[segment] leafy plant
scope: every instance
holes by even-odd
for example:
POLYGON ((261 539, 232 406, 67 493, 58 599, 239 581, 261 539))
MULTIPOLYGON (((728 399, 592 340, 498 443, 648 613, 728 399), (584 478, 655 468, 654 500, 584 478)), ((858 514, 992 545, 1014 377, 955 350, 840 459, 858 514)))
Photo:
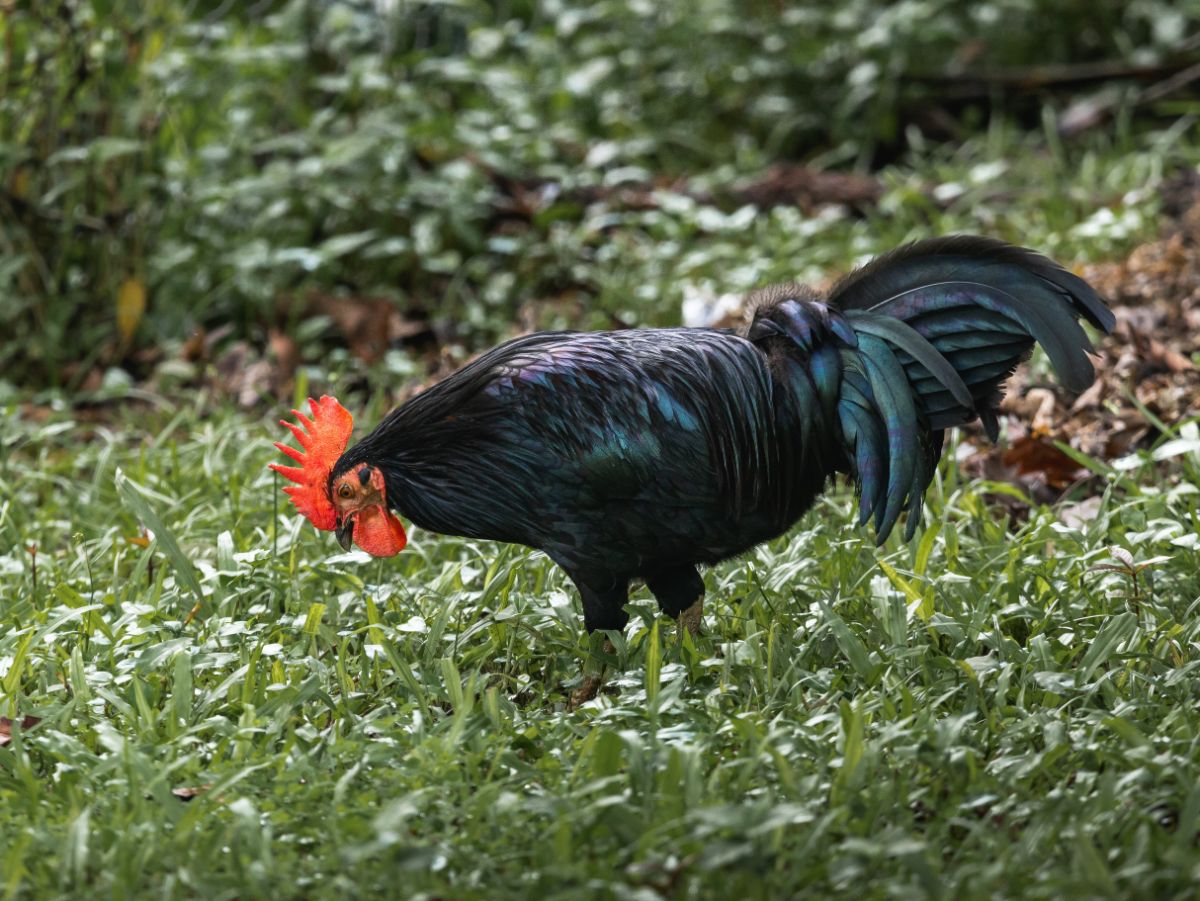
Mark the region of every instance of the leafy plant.
MULTIPOLYGON (((3 10, 0 62, 0 308, 0 361, 8 378, 76 387, 111 364, 144 375, 159 348, 183 341, 198 326, 232 326, 234 336, 257 341, 271 326, 293 331, 315 295, 385 298, 400 310, 432 315, 444 343, 481 344, 507 332, 516 317, 550 326, 666 321, 677 316, 683 281, 700 280, 737 289, 766 270, 846 266, 871 243, 858 228, 784 210, 765 230, 729 205, 727 188, 780 159, 809 159, 819 168, 902 160, 905 146, 918 152, 921 185, 903 184, 884 198, 884 217, 870 229, 903 233, 932 228, 931 167, 956 149, 979 164, 976 180, 1020 139, 1005 138, 1008 110, 971 103, 942 112, 962 128, 949 136, 911 116, 941 97, 934 76, 1060 61, 1134 60, 1143 65, 1172 60, 1196 18, 1163 1, 1117 7, 1016 0, 978 4, 861 0, 835 7, 707 2, 557 4, 392 2, 135 3, 130 0, 52 0, 3 10), (807 238, 831 227, 865 245, 833 259, 809 255, 807 238), (714 251, 692 251, 692 238, 720 236, 714 251), (992 137, 965 139, 991 115, 992 137), (649 197, 631 207, 620 198, 632 189, 649 197)), ((1148 149, 1147 139, 1117 130, 1071 151, 1045 139, 1052 171, 1070 174, 1100 155, 1106 169, 1148 149)), ((1109 176, 1104 193, 1069 198, 1068 222, 1133 189, 1144 183, 1109 176)), ((1025 234, 1025 227, 963 205, 950 224, 1025 234)), ((1143 217, 1093 222, 1097 234, 1122 247, 1139 236, 1143 217)), ((883 172, 884 182, 906 181, 907 165, 883 172)), ((1021 214, 1034 215, 1044 200, 1030 199, 1021 214)))

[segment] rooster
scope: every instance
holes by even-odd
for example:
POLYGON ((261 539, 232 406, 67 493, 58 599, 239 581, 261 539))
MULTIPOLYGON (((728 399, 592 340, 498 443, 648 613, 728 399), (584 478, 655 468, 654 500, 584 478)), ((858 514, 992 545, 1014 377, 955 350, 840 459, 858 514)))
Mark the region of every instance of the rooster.
MULTIPOLYGON (((303 448, 276 445, 300 465, 272 467, 297 484, 287 487, 296 507, 316 525, 378 557, 399 553, 407 536, 394 511, 433 532, 523 544, 544 551, 579 588, 586 630, 622 630, 631 580, 643 579, 664 613, 695 633, 700 627, 704 586, 698 567, 734 557, 788 530, 838 472, 856 484, 859 525, 872 519, 877 542, 884 542, 903 513, 910 539, 921 521, 923 495, 933 477, 946 429, 978 419, 993 442, 998 438, 997 410, 1005 380, 1039 343, 1067 390, 1080 394, 1093 382, 1092 346, 1078 320, 1109 333, 1115 317, 1087 283, 1042 255, 995 240, 962 236, 916 242, 882 256, 838 282, 826 298, 793 283, 764 288, 748 297, 749 323, 742 331, 684 328, 538 333, 508 341, 398 408, 348 451, 352 419, 331 397, 311 402, 312 419, 297 413, 303 429, 285 421, 303 448)), ((594 692, 598 680, 586 681, 582 693, 594 692)))

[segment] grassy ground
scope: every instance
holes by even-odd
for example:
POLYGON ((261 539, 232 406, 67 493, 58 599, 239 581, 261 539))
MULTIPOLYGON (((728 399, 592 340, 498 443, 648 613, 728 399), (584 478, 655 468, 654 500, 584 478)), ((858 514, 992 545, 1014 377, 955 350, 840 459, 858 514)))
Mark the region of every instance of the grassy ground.
MULTIPOLYGON (((0 673, 2 716, 42 718, 0 750, 0 893, 7 897, 319 898, 425 894, 430 897, 776 897, 799 893, 868 897, 1191 897, 1200 874, 1200 722, 1195 689, 1200 647, 1200 441, 1194 424, 1178 428, 1156 455, 1101 465, 1099 512, 1074 526, 1046 507, 1015 523, 988 499, 1005 486, 962 481, 948 463, 931 491, 924 531, 909 545, 896 534, 878 551, 868 530, 855 529, 845 488, 826 497, 790 535, 705 575, 712 599, 702 638, 682 642, 639 590, 606 695, 575 713, 564 708, 586 646, 571 585, 539 553, 418 533, 402 556, 381 562, 343 553, 293 515, 266 469, 278 428, 198 399, 137 409, 131 396, 98 426, 80 422, 69 406, 47 403, 43 420, 9 408, 0 431, 0 673)), ((807 230, 786 210, 763 218, 758 235, 658 234, 628 246, 622 281, 655 285, 705 252, 704 271, 722 269, 723 241, 755 242, 772 266, 737 270, 730 282, 855 256, 921 231, 989 230, 1073 257, 1102 256, 1153 228, 1152 185, 1161 155, 1124 153, 1085 162, 1032 154, 1007 169, 1005 192, 993 191, 977 156, 927 161, 925 169, 966 192, 946 210, 930 208, 897 168, 879 217, 807 230), (1116 218, 1092 221, 1106 191, 1116 218), (645 253, 673 239, 677 255, 645 253)))

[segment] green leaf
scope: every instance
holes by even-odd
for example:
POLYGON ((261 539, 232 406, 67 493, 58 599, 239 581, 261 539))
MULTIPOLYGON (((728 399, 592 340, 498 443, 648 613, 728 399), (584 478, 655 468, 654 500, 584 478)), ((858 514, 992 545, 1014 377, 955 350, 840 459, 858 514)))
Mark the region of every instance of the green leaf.
POLYGON ((1098 632, 1092 641, 1078 668, 1079 684, 1086 683, 1096 669, 1103 665, 1112 655, 1120 644, 1133 635, 1138 623, 1136 615, 1127 611, 1111 617, 1098 632))
POLYGON ((902 576, 884 560, 876 561, 893 586, 902 592, 913 607, 915 613, 923 622, 928 622, 934 611, 934 601, 932 589, 928 588, 925 592, 918 591, 913 584, 902 576))
POLYGON ((188 651, 182 650, 177 652, 174 659, 172 693, 172 711, 177 723, 187 724, 190 720, 193 701, 192 656, 188 651))
POLYGON ((1130 745, 1136 747, 1151 747, 1152 744, 1145 734, 1125 718, 1118 716, 1112 716, 1104 719, 1103 724, 1122 737, 1130 745))
POLYGON ((841 708, 844 736, 843 760, 840 773, 844 781, 848 781, 856 771, 864 755, 864 739, 865 729, 863 712, 859 704, 849 704, 843 701, 841 708))
POLYGON ((338 235, 328 239, 317 248, 317 252, 324 261, 329 261, 353 252, 374 240, 377 234, 373 229, 355 233, 338 235))
MULTIPOLYGON (((15 654, 10 663, 2 684, 5 696, 10 699, 15 698, 24 668, 24 663, 30 647, 35 637, 34 633, 30 632, 19 643, 15 654)), ((10 712, 15 717, 17 711, 13 708, 10 712)))
POLYGON ((450 702, 456 713, 464 712, 466 706, 461 675, 452 658, 440 658, 439 663, 443 681, 450 702))
POLYGON ((588 738, 591 742, 592 751, 591 756, 591 771, 593 776, 597 778, 604 778, 612 776, 620 772, 625 752, 625 744, 618 735, 609 729, 597 728, 590 733, 588 738))
POLYGON ((855 785, 857 775, 865 753, 865 717, 860 704, 842 701, 839 708, 843 738, 842 761, 835 778, 831 798, 835 804, 844 802, 850 788, 855 785))
POLYGON ((131 139, 111 136, 96 139, 91 142, 88 149, 90 157, 97 162, 105 163, 117 158, 138 153, 144 148, 142 142, 131 139))
POLYGON ((941 530, 939 521, 935 526, 926 530, 919 543, 914 561, 913 572, 918 576, 925 576, 930 558, 941 530))
POLYGON ((659 634, 659 626, 657 618, 653 623, 646 639, 645 687, 648 701, 653 704, 657 698, 660 690, 662 657, 662 651, 659 634))
POLYGON ((302 628, 303 634, 314 635, 318 633, 327 605, 315 602, 310 605, 302 628))
POLYGON ((1116 896, 1117 889, 1110 870, 1086 832, 1081 827, 1076 839, 1073 863, 1081 882, 1101 892, 1103 896, 1116 896))
POLYGON ((372 598, 369 595, 366 599, 366 606, 368 627, 367 634, 369 643, 381 647, 385 645, 386 639, 382 629, 379 627, 382 622, 377 606, 372 598))
POLYGON ((865 645, 827 603, 820 601, 820 606, 838 645, 849 661, 856 672, 865 680, 872 681, 876 668, 872 661, 865 645))
POLYGON ((192 591, 197 601, 203 601, 204 597, 195 569, 180 547, 173 533, 164 523, 141 492, 141 488, 126 477, 119 468, 115 477, 116 486, 124 502, 153 534, 157 543, 163 550, 174 569, 181 582, 192 591))

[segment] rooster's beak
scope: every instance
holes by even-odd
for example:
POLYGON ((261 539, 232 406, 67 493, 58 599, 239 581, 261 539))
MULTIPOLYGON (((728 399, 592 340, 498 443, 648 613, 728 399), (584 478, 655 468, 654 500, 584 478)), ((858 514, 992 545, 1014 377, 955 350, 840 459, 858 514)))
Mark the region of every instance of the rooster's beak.
POLYGON ((354 516, 348 515, 339 522, 336 527, 336 536, 339 543, 344 551, 351 551, 353 544, 354 516))

